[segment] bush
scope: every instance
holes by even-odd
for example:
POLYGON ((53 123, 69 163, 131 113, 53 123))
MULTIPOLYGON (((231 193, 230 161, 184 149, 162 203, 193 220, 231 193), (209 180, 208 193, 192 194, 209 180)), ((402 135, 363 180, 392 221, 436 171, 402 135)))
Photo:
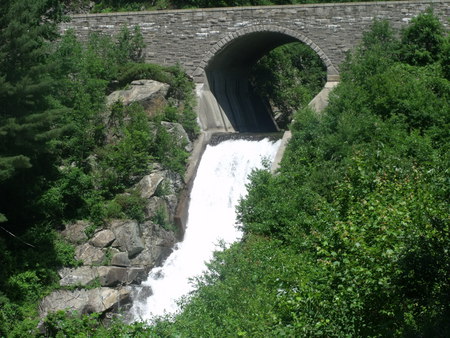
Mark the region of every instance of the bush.
POLYGON ((431 8, 425 12, 418 16, 412 19, 411 24, 402 31, 402 40, 401 57, 403 61, 412 65, 422 66, 436 62, 439 58, 442 51, 444 40, 444 28, 438 18, 434 16, 431 8))

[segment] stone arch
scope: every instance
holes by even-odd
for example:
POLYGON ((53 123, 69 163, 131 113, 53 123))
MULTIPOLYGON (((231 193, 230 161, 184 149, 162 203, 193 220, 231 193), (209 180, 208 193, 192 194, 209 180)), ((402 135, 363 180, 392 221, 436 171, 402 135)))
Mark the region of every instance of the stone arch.
POLYGON ((339 78, 339 73, 328 56, 324 53, 322 49, 308 37, 301 33, 290 29, 281 27, 274 25, 256 25, 245 27, 232 33, 228 33, 225 37, 216 42, 214 46, 208 51, 202 59, 199 65, 193 74, 195 78, 203 77, 205 70, 216 55, 225 49, 237 39, 253 33, 262 33, 266 32, 271 33, 276 33, 283 35, 292 39, 292 41, 298 41, 303 43, 315 51, 326 67, 328 81, 337 81, 339 78))
POLYGON ((302 42, 309 46, 316 52, 323 62, 327 70, 328 81, 337 79, 338 73, 331 61, 318 45, 304 35, 295 31, 273 25, 256 25, 246 27, 227 35, 221 39, 206 53, 194 74, 195 81, 203 85, 199 102, 199 115, 201 124, 204 130, 212 130, 230 132, 272 132, 278 130, 278 126, 274 120, 270 105, 257 93, 249 83, 249 75, 251 67, 258 59, 276 47, 293 42, 302 42))

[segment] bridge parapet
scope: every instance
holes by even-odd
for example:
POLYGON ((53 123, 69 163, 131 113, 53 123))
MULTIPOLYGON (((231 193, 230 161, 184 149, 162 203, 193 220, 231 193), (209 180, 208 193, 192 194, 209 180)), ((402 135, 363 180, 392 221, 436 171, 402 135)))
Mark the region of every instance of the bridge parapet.
POLYGON ((311 46, 317 51, 327 65, 330 77, 336 75, 347 51, 353 48, 360 40, 363 33, 374 19, 385 19, 391 22, 394 27, 400 28, 404 26, 415 16, 431 6, 448 30, 450 13, 450 0, 418 0, 414 1, 397 1, 295 5, 252 7, 243 7, 185 10, 93 14, 85 15, 73 15, 71 22, 61 24, 62 31, 73 28, 79 36, 86 38, 89 32, 98 32, 110 35, 116 34, 124 25, 130 28, 137 25, 141 28, 146 45, 145 55, 146 61, 164 65, 180 64, 199 82, 203 81, 203 72, 217 52, 224 48, 235 39, 246 33, 261 31, 269 31, 282 32, 311 46))

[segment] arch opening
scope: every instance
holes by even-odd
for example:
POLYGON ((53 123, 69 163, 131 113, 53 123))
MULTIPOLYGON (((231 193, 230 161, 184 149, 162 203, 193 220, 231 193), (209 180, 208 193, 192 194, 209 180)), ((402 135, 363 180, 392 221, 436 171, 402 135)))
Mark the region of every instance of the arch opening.
MULTIPOLYGON (((207 112, 203 118, 202 124, 206 130, 211 129, 224 131, 249 132, 272 132, 277 131, 278 127, 274 120, 270 104, 255 91, 249 80, 251 68, 259 59, 277 47, 294 42, 306 42, 290 34, 282 31, 266 30, 246 32, 232 39, 225 39, 217 52, 208 60, 204 69, 205 79, 204 89, 207 93, 207 107, 203 107, 207 112)), ((326 64, 327 69, 331 66, 326 64)))

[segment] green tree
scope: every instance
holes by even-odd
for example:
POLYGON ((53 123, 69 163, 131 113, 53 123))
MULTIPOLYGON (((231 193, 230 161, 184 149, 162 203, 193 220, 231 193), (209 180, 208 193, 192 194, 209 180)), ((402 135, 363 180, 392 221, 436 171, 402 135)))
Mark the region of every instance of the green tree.
POLYGON ((6 0, 1 3, 0 34, 0 159, 1 212, 10 220, 9 225, 19 231, 26 227, 26 223, 30 221, 29 214, 32 198, 44 188, 42 177, 51 174, 51 152, 47 142, 62 133, 58 111, 48 99, 54 84, 50 75, 52 65, 47 62, 47 57, 50 51, 48 43, 57 37, 56 25, 60 17, 59 0, 40 0, 32 2, 22 0, 14 1, 6 0))
POLYGON ((444 27, 437 17, 433 15, 432 9, 428 9, 427 11, 412 19, 410 25, 402 31, 402 43, 401 56, 404 61, 412 65, 418 65, 423 66, 437 61, 443 48, 444 38, 444 27))

